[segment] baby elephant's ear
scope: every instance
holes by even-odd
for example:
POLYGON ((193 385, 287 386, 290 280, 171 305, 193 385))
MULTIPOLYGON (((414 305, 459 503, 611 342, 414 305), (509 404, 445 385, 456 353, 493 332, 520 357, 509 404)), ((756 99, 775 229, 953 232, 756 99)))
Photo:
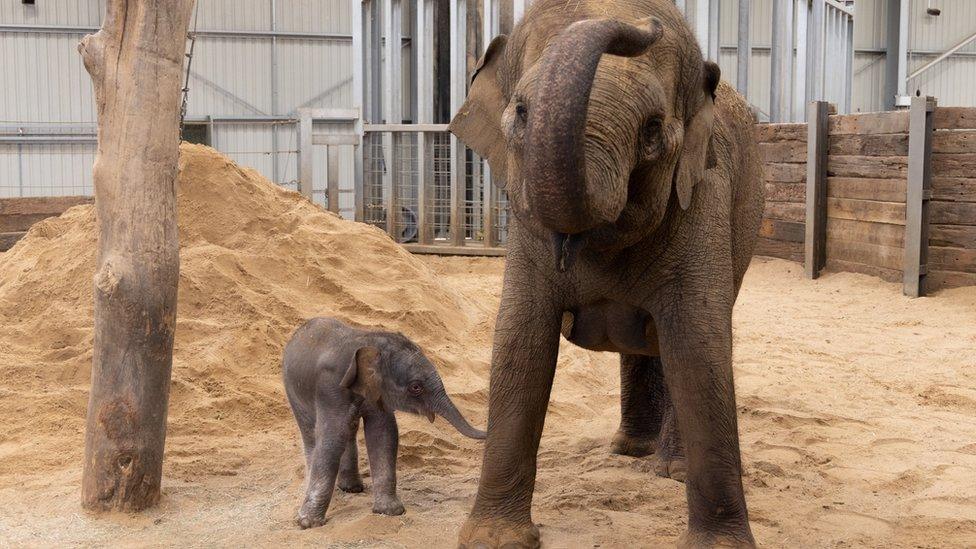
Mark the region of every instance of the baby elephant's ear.
POLYGON ((369 402, 378 403, 381 398, 381 382, 378 371, 379 351, 374 347, 360 347, 355 353, 351 362, 341 382, 341 386, 351 390, 369 402))

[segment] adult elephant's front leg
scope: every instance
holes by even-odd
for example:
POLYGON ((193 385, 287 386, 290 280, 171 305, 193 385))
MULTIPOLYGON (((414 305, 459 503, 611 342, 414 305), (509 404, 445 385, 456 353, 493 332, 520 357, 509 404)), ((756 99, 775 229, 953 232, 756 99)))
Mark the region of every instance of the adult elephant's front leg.
POLYGON ((679 543, 680 547, 754 547, 755 543, 750 529, 741 478, 741 464, 733 383, 732 362, 731 304, 704 290, 700 292, 682 291, 662 314, 663 318, 658 322, 665 377, 677 415, 677 423, 684 444, 687 462, 686 489, 689 515, 688 530, 679 543))
POLYGON ((461 547, 539 547, 539 533, 531 519, 531 504, 536 474, 536 459, 554 374, 559 342, 559 329, 562 310, 549 284, 533 275, 532 270, 509 256, 500 309, 496 325, 492 361, 487 434, 480 482, 474 507, 459 536, 461 547))

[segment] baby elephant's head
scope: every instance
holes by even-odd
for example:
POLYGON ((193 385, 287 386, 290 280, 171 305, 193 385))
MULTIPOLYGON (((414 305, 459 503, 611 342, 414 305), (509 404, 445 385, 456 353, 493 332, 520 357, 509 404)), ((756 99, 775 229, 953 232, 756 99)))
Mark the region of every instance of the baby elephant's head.
POLYGON ((417 346, 403 335, 389 333, 377 338, 368 345, 358 348, 342 381, 342 386, 354 391, 365 399, 387 408, 421 415, 433 422, 436 414, 443 417, 465 436, 476 439, 485 439, 486 433, 471 426, 451 400, 435 367, 417 346))

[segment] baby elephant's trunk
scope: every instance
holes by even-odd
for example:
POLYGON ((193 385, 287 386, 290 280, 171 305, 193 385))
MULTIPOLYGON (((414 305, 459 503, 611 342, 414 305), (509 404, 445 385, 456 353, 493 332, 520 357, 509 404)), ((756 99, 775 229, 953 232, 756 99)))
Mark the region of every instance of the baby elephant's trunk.
POLYGON ((479 430, 470 425, 448 396, 444 393, 437 398, 432 404, 433 411, 445 419, 459 431, 462 435, 475 439, 485 439, 486 435, 485 431, 479 430))

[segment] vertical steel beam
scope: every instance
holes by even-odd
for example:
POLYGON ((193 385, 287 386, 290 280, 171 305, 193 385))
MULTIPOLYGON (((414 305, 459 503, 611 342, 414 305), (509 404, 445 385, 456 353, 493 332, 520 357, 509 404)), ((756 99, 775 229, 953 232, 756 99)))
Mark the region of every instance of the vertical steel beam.
POLYGON ((710 50, 709 18, 710 14, 710 0, 695 0, 695 11, 694 15, 693 28, 701 49, 703 56, 708 57, 710 50))
POLYGON ((749 71, 751 59, 750 16, 751 0, 739 0, 738 9, 738 31, 737 54, 737 75, 736 84, 739 92, 748 99, 748 89, 749 71))
MULTIPOLYGON (((417 98, 417 122, 423 124, 432 123, 433 75, 433 32, 434 0, 416 0, 415 25, 413 44, 416 68, 415 94, 417 98)), ((420 244, 430 244, 432 237, 429 216, 429 185, 427 157, 428 153, 428 135, 423 132, 417 132, 417 218, 418 240, 420 244)))
POLYGON ((793 2, 788 0, 773 1, 773 15, 771 65, 770 114, 771 122, 784 122, 790 119, 789 115, 791 106, 789 90, 793 52, 792 30, 793 26, 793 2))
MULTIPOLYGON (((353 62, 352 66, 353 72, 352 90, 353 104, 359 111, 359 119, 357 123, 357 134, 361 144, 363 136, 361 129, 365 111, 366 98, 365 93, 365 82, 367 63, 364 44, 364 15, 367 5, 363 0, 349 0, 350 6, 352 37, 353 62)), ((363 180, 364 176, 362 146, 357 144, 353 149, 353 165, 354 219, 358 221, 363 221, 363 180)))
POLYGON ((852 112, 853 88, 853 84, 854 74, 853 70, 855 49, 854 40, 854 18, 850 16, 844 15, 846 35, 845 44, 846 49, 845 62, 846 66, 844 76, 844 108, 843 112, 846 114, 852 112))
POLYGON ((374 123, 380 123, 383 117, 382 106, 382 41, 381 0, 369 0, 370 9, 369 34, 369 104, 368 121, 374 123))
MULTIPOLYGON (((450 22, 451 112, 456 113, 462 106, 466 92, 467 71, 466 44, 467 31, 466 24, 467 16, 466 12, 467 4, 466 0, 450 0, 450 22)), ((466 186, 466 148, 455 136, 451 135, 451 186, 450 209, 450 229, 452 245, 463 246, 465 242, 464 225, 463 221, 466 186)))
MULTIPOLYGON (((486 159, 483 166, 482 193, 482 221, 483 243, 485 247, 493 247, 497 244, 494 229, 495 191, 490 167, 486 159)), ((482 53, 486 52, 493 38, 496 34, 497 20, 500 0, 483 0, 483 35, 482 53)))
POLYGON ((806 192, 805 236, 804 245, 804 266, 806 276, 811 279, 817 279, 826 262, 827 178, 827 171, 829 104, 823 100, 809 103, 807 118, 808 126, 806 192))
POLYGON ((313 155, 312 132, 312 122, 311 113, 301 108, 298 113, 299 117, 298 135, 299 149, 298 182, 299 190, 304 196, 310 200, 312 199, 313 178, 313 155))
POLYGON ((825 52, 825 18, 826 6, 824 0, 812 0, 808 22, 807 70, 808 74, 807 89, 807 97, 809 101, 819 101, 824 100, 824 74, 825 52))
POLYGON ((513 4, 513 26, 517 25, 521 20, 525 13, 527 0, 512 0, 513 4))
POLYGON ((326 193, 328 210, 337 214, 339 213, 339 152, 338 145, 331 145, 326 147, 327 155, 327 170, 326 193))
MULTIPOLYGON (((277 9, 276 0, 270 0, 269 4, 270 12, 270 23, 272 35, 270 45, 271 71, 271 110, 273 115, 279 115, 279 96, 277 30, 277 9)), ((272 130, 272 179, 276 184, 283 179, 279 173, 279 131, 278 124, 274 123, 271 128, 272 130)))
POLYGON ((885 77, 884 88, 884 97, 883 106, 884 110, 893 110, 895 106, 895 98, 898 92, 898 57, 900 18, 900 6, 901 0, 884 0, 886 23, 885 77))
POLYGON ((686 0, 675 0, 675 3, 677 7, 681 12, 687 16, 687 9, 686 0))
POLYGON ((937 103, 933 97, 912 97, 910 110, 908 173, 906 199, 905 248, 903 271, 903 292, 906 296, 918 297, 924 294, 928 255, 929 205, 931 197, 931 162, 933 127, 933 116, 937 103))
POLYGON ((808 43, 807 36, 809 28, 808 7, 808 0, 795 0, 796 28, 796 55, 793 85, 793 102, 791 119, 795 121, 805 121, 806 109, 808 100, 807 95, 807 64, 809 59, 807 49, 808 43))
POLYGON ((907 0, 901 0, 899 7, 899 25, 898 38, 896 94, 895 105, 899 107, 910 107, 910 99, 908 95, 908 76, 909 72, 908 61, 910 22, 911 13, 910 8, 911 1, 907 0))
POLYGON ((721 20, 721 2, 718 0, 712 0, 709 2, 708 23, 708 58, 718 63, 720 59, 721 20))
MULTIPOLYGON (((402 124, 402 0, 384 0, 384 5, 385 70, 384 79, 384 117, 388 124, 402 124)), ((398 169, 398 157, 396 149, 400 141, 400 136, 392 132, 383 132, 383 147, 386 166, 383 176, 383 191, 386 210, 386 230, 396 240, 398 236, 397 231, 397 222, 399 211, 396 183, 396 173, 398 169)))

